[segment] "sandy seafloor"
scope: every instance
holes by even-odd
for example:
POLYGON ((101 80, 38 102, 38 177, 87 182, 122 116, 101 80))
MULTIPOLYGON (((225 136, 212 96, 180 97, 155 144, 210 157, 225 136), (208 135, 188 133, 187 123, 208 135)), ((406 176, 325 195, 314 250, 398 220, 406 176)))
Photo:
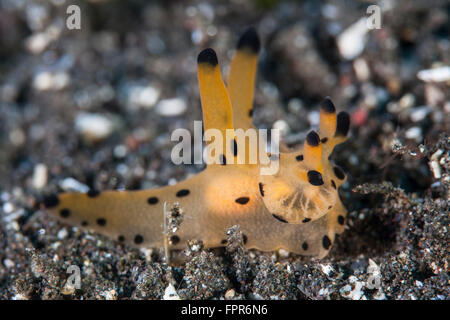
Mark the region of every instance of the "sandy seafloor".
POLYGON ((347 43, 342 38, 343 31, 364 16, 369 2, 361 1, 171 1, 81 1, 82 30, 68 30, 65 25, 67 1, 26 1, 0 0, 0 299, 160 299, 171 294, 182 299, 449 299, 449 175, 450 79, 418 72, 432 68, 443 73, 450 64, 448 1, 384 1, 381 30, 354 31, 347 43), (201 250, 192 249, 173 253, 171 266, 164 264, 164 251, 134 249, 93 233, 59 223, 41 209, 42 196, 56 191, 83 190, 90 186, 100 190, 152 188, 179 181, 202 170, 202 166, 174 166, 170 160, 171 143, 169 134, 176 128, 192 128, 193 120, 201 120, 201 114, 196 72, 196 55, 206 47, 215 47, 224 73, 228 70, 230 58, 239 35, 249 24, 257 27, 263 43, 256 86, 254 123, 261 128, 281 128, 290 145, 301 144, 305 135, 317 122, 318 102, 329 95, 339 110, 347 110, 352 116, 350 139, 336 150, 332 158, 348 173, 349 180, 340 190, 341 197, 349 212, 346 231, 337 238, 329 255, 320 261, 282 252, 265 253, 243 249, 239 232, 231 233, 228 248, 201 250), (67 285, 67 268, 72 265, 80 266, 81 288, 75 289, 67 285), (350 45, 361 45, 350 52, 350 45), (96 122, 88 123, 94 113, 96 122))

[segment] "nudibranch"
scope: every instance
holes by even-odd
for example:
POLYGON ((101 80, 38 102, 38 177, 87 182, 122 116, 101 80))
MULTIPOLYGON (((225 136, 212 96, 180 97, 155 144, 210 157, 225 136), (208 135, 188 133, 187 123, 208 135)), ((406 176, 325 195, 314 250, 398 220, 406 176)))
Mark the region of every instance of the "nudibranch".
MULTIPOLYGON (((318 132, 312 131, 307 135, 304 145, 292 150, 283 145, 277 157, 279 170, 273 175, 261 175, 261 164, 237 164, 224 149, 220 163, 208 164, 205 170, 194 176, 177 184, 150 190, 132 191, 104 191, 92 190, 86 193, 65 193, 46 196, 44 200, 45 208, 62 220, 74 225, 89 229, 137 247, 162 247, 165 243, 163 233, 165 202, 168 206, 177 202, 183 210, 183 220, 177 231, 170 236, 169 249, 183 249, 188 240, 201 240, 205 247, 225 246, 227 229, 235 225, 240 225, 246 247, 266 251, 282 249, 298 254, 321 258, 327 255, 335 239, 335 235, 344 232, 347 212, 338 195, 338 188, 347 180, 344 171, 330 161, 329 157, 336 145, 345 142, 351 121, 347 112, 338 112, 329 98, 325 98, 320 107, 320 122, 318 132)), ((198 74, 204 129, 214 128, 224 133, 228 129, 254 129, 252 121, 254 88, 260 40, 254 28, 250 28, 240 37, 231 65, 227 85, 223 82, 216 54, 211 48, 203 50, 198 57, 198 74)), ((250 149, 235 139, 231 156, 236 158, 250 149)))

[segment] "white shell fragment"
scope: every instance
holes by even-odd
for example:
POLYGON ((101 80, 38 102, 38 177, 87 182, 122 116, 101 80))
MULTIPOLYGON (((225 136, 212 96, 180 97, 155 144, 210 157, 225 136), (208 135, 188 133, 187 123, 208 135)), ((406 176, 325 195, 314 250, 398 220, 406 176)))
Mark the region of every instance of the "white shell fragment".
POLYGON ((75 122, 75 128, 86 140, 90 142, 94 142, 102 140, 108 137, 112 132, 114 128, 113 122, 105 116, 100 114, 94 113, 88 113, 82 112, 76 117, 75 122))
POLYGON ((444 82, 450 80, 450 66, 444 66, 442 67, 422 70, 417 73, 417 77, 421 80, 427 82, 444 82))
POLYGON ((179 98, 173 98, 169 99, 165 99, 160 101, 156 106, 156 111, 159 115, 168 117, 173 116, 177 116, 183 114, 186 110, 186 103, 183 99, 179 98))
POLYGON ((171 284, 169 284, 167 288, 165 290, 164 297, 163 295, 163 300, 181 300, 176 291, 174 286, 171 284))
POLYGON ((343 31, 337 38, 337 44, 339 51, 340 55, 347 60, 351 60, 357 58, 364 50, 367 38, 366 35, 369 30, 366 23, 366 17, 363 17, 343 31))
POLYGON ((33 173, 32 184, 32 186, 36 189, 41 189, 47 184, 48 174, 48 170, 46 165, 41 163, 40 163, 35 166, 33 173))

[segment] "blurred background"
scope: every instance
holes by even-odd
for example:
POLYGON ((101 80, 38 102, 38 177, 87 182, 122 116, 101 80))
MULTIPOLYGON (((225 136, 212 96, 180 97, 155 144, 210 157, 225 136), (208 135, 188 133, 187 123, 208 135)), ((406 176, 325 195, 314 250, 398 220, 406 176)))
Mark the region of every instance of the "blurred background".
MULTIPOLYGON (((384 291, 388 298, 448 298, 448 229, 450 95, 449 2, 436 0, 335 1, 241 0, 226 1, 62 0, 0 0, 0 262, 0 283, 5 285, 0 297, 11 297, 18 292, 23 296, 47 298, 61 293, 41 291, 39 282, 22 282, 21 274, 29 277, 30 260, 38 257, 28 248, 36 248, 50 261, 58 249, 60 258, 56 269, 65 278, 64 262, 73 259, 80 265, 90 257, 95 261, 96 277, 92 277, 94 291, 86 291, 84 298, 99 298, 105 288, 118 287, 119 297, 133 297, 137 294, 160 298, 166 284, 151 294, 133 291, 137 285, 127 272, 111 275, 111 270, 132 270, 120 260, 125 254, 120 246, 95 242, 76 228, 62 228, 39 211, 39 198, 50 192, 120 189, 144 189, 175 183, 201 170, 202 166, 177 166, 172 164, 170 133, 177 128, 193 129, 193 121, 202 118, 197 80, 196 57, 206 47, 215 48, 225 77, 239 36, 249 25, 257 28, 262 41, 255 95, 254 123, 261 128, 278 128, 290 146, 302 143, 306 133, 318 124, 318 102, 330 95, 338 110, 349 111, 352 121, 350 139, 333 153, 333 158, 348 174, 349 180, 340 191, 345 206, 349 209, 348 230, 337 242, 329 256, 340 260, 341 272, 365 277, 366 255, 378 261, 385 281, 384 291), (67 24, 69 4, 80 7, 80 29, 68 29, 67 24), (117 253, 107 257, 95 250, 108 245, 108 251, 117 253), (375 23, 380 22, 379 28, 368 29, 367 19, 375 23), (68 236, 64 247, 55 246, 68 236), (400 248, 408 254, 397 254, 394 248, 400 248), (366 12, 370 5, 376 5, 375 11, 366 12), (357 186, 369 182, 376 185, 357 186), (79 249, 81 241, 87 249, 79 249)), ((347 283, 345 278, 336 284, 325 279, 320 265, 312 263, 307 267, 298 259, 296 279, 282 273, 274 289, 289 278, 294 288, 301 285, 303 292, 280 290, 287 297, 353 297, 339 291, 347 283), (310 273, 318 282, 313 287, 310 273), (329 291, 322 291, 325 282, 329 291)), ((273 297, 269 287, 261 277, 261 286, 254 284, 254 290, 264 297, 273 297)), ((264 261, 256 264, 260 276, 274 274, 264 261)), ((141 260, 128 256, 129 264, 142 267, 141 260)), ((383 298, 384 293, 370 291, 366 297, 383 298)), ((186 297, 202 297, 196 287, 186 297)), ((148 274, 160 275, 159 266, 148 274)))
MULTIPOLYGON (((435 141, 440 131, 449 131, 448 68, 450 63, 448 1, 280 1, 276 0, 228 1, 123 1, 109 0, 75 1, 56 0, 46 1, 0 0, 0 182, 3 187, 46 188, 45 181, 32 182, 34 170, 48 173, 47 177, 72 176, 86 184, 96 184, 102 188, 143 188, 164 183, 199 168, 178 168, 169 164, 171 145, 169 134, 177 127, 193 128, 193 120, 201 118, 196 71, 196 55, 206 47, 213 47, 218 54, 222 71, 226 76, 238 36, 250 25, 258 29, 263 45, 259 66, 255 104, 255 123, 263 128, 280 127, 286 141, 292 144, 300 143, 306 131, 318 121, 317 102, 329 95, 339 109, 352 113, 353 133, 356 147, 362 147, 365 159, 358 159, 358 150, 353 150, 349 159, 338 158, 363 181, 372 179, 391 153, 392 144, 398 140, 417 146, 425 141, 435 141), (369 30, 364 20, 372 15, 366 9, 374 3, 381 9, 380 29, 369 30), (71 15, 65 12, 70 4, 79 5, 81 29, 68 30, 66 22, 71 15), (418 71, 438 68, 445 78, 438 81, 418 79, 418 71)), ((391 178, 412 191, 429 187, 428 170, 419 168, 402 176, 395 169, 391 178)))

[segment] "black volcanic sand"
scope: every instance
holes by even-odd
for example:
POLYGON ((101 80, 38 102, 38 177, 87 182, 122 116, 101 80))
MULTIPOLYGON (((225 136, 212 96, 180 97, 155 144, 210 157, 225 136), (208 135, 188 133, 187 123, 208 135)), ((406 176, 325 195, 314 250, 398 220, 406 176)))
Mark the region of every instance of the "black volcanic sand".
POLYGON ((337 38, 344 29, 365 15, 367 3, 343 2, 244 1, 235 3, 183 1, 147 3, 143 1, 81 1, 82 30, 68 30, 64 27, 65 7, 35 0, 26 3, 3 0, 0 15, 0 299, 161 299, 171 284, 181 299, 449 299, 448 249, 450 165, 449 153, 450 101, 449 82, 424 82, 416 76, 420 70, 450 65, 448 4, 443 1, 421 1, 395 2, 384 12, 381 29, 368 32, 364 50, 356 60, 343 59, 337 45, 337 38), (264 49, 261 53, 255 100, 254 123, 262 128, 278 127, 287 128, 284 139, 292 145, 300 144, 317 116, 319 100, 330 95, 339 110, 347 110, 352 116, 350 139, 335 151, 333 158, 348 174, 348 182, 339 190, 348 212, 347 231, 337 238, 329 255, 320 261, 283 252, 267 253, 244 249, 239 227, 229 230, 227 248, 207 250, 194 241, 183 252, 173 252, 170 266, 166 264, 163 249, 137 250, 95 234, 61 224, 41 210, 40 201, 44 195, 65 189, 70 177, 84 185, 101 190, 150 188, 181 180, 201 170, 202 166, 175 166, 170 160, 171 147, 170 134, 175 128, 193 129, 193 120, 201 120, 201 113, 196 74, 196 56, 205 47, 214 47, 225 73, 238 36, 249 25, 254 25, 260 33, 264 49), (154 107, 136 99, 138 85, 150 86, 159 92, 159 100, 177 97, 187 102, 187 111, 166 118, 154 107), (81 112, 94 113, 113 119, 114 129, 96 143, 75 130, 75 120, 81 112), (67 270, 73 264, 81 269, 81 290, 67 285, 67 270), (32 177, 38 164, 49 173, 32 177))

